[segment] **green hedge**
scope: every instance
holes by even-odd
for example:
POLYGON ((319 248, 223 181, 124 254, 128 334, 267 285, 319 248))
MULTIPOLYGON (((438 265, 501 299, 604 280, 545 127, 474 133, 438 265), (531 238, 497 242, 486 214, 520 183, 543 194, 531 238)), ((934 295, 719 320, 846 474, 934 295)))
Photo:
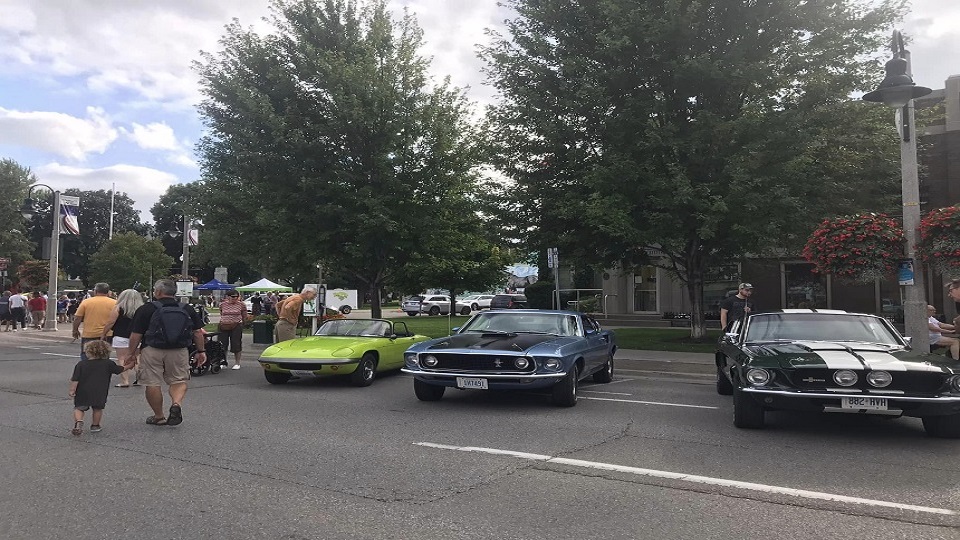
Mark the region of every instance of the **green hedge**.
POLYGON ((541 280, 524 288, 524 294, 528 300, 529 307, 535 309, 551 309, 553 304, 552 300, 554 293, 554 283, 551 281, 541 280))

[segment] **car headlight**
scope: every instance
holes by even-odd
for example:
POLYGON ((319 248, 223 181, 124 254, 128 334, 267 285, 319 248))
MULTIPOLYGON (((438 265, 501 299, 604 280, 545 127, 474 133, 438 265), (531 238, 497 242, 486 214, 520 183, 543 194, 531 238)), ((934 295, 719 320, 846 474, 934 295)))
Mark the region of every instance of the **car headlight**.
POLYGON ((747 371, 746 378, 749 383, 755 386, 764 386, 770 381, 771 377, 770 372, 764 369, 755 368, 747 371))
POLYGON ((409 353, 404 355, 404 359, 406 364, 408 365, 415 366, 417 365, 417 357, 416 353, 409 353))
POLYGON ((882 388, 888 386, 892 381, 892 377, 890 373, 886 371, 870 371, 866 377, 868 383, 875 387, 882 388))
POLYGON ((542 365, 546 369, 555 371, 561 368, 561 363, 559 359, 555 358, 548 358, 544 360, 542 365))
POLYGON ((336 358, 340 358, 349 357, 353 355, 354 353, 353 349, 344 347, 346 348, 341 348, 333 351, 332 356, 336 358))
POLYGON ((422 365, 426 367, 435 367, 438 365, 439 361, 437 357, 433 355, 425 355, 421 361, 422 365))
POLYGON ((854 371, 848 370, 839 370, 834 373, 833 378, 836 383, 841 386, 848 387, 853 385, 857 383, 858 379, 857 375, 854 371))
POLYGON ((515 359, 514 363, 517 369, 523 370, 527 368, 530 364, 530 360, 524 357, 520 357, 515 359))
POLYGON ((948 381, 948 385, 951 392, 956 393, 960 393, 960 375, 953 375, 948 381))

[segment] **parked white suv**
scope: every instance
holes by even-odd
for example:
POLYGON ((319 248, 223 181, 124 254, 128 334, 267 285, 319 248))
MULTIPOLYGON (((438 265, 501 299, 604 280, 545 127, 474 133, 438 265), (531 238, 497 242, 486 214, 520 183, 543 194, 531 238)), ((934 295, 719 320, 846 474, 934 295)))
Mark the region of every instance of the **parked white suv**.
MULTIPOLYGON (((404 311, 410 316, 415 316, 421 313, 425 313, 432 316, 449 314, 450 302, 450 297, 445 295, 419 295, 410 298, 403 302, 401 308, 404 311)), ((471 312, 471 305, 457 300, 455 309, 457 313, 468 316, 471 312)))

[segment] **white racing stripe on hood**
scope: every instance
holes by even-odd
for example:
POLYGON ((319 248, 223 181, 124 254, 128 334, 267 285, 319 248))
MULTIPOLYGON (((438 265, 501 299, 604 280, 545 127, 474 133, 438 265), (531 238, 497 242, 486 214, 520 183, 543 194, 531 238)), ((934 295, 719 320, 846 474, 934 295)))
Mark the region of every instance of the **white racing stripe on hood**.
POLYGON ((897 371, 907 371, 907 365, 890 354, 875 352, 859 352, 860 355, 870 368, 874 370, 897 371))
POLYGON ((845 351, 827 350, 813 351, 819 355, 828 368, 837 370, 841 369, 860 370, 864 369, 864 365, 853 355, 845 351))

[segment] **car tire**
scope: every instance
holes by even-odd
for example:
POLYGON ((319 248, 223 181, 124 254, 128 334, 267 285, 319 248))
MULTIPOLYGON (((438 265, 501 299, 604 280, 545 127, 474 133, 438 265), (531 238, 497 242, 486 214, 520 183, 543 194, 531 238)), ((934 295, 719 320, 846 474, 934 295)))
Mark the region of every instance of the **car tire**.
POLYGON ((465 306, 460 310, 460 314, 465 316, 470 314, 471 312, 471 308, 466 306, 465 306))
POLYGON ((597 383, 606 384, 613 381, 614 371, 614 361, 613 354, 610 354, 607 361, 604 365, 601 370, 593 374, 593 381, 597 383))
POLYGON ((717 366, 716 373, 716 390, 719 395, 733 395, 733 386, 731 382, 727 377, 722 367, 717 366))
POLYGON ((953 415, 932 416, 922 417, 922 422, 925 430, 929 436, 941 438, 960 438, 960 414, 951 414, 953 415))
POLYGON ((281 385, 286 383, 291 379, 291 375, 287 373, 264 371, 264 376, 268 383, 276 385, 281 385))
POLYGON ((352 309, 349 305, 343 305, 345 306, 341 306, 339 311, 343 314, 347 315, 351 313, 352 309))
POLYGON ((760 429, 764 427, 765 419, 765 412, 763 407, 754 401, 751 397, 746 395, 739 387, 733 387, 734 417, 734 425, 739 428, 748 429, 760 429))
POLYGON ((441 310, 438 306, 434 306, 429 309, 429 315, 431 316, 435 316, 439 315, 441 310))
POLYGON ((445 392, 446 388, 445 386, 429 384, 418 379, 414 379, 414 388, 416 396, 420 401, 439 401, 445 392))
POLYGON ((552 387, 552 401, 554 405, 562 407, 571 407, 575 406, 578 400, 577 388, 578 384, 579 374, 577 367, 573 366, 569 374, 552 387))
POLYGON ((350 374, 350 381, 354 386, 361 387, 371 386, 376 376, 377 361, 375 355, 369 352, 364 354, 359 362, 355 371, 350 374))
POLYGON ((408 316, 413 317, 418 315, 418 313, 416 312, 406 312, 408 316))

